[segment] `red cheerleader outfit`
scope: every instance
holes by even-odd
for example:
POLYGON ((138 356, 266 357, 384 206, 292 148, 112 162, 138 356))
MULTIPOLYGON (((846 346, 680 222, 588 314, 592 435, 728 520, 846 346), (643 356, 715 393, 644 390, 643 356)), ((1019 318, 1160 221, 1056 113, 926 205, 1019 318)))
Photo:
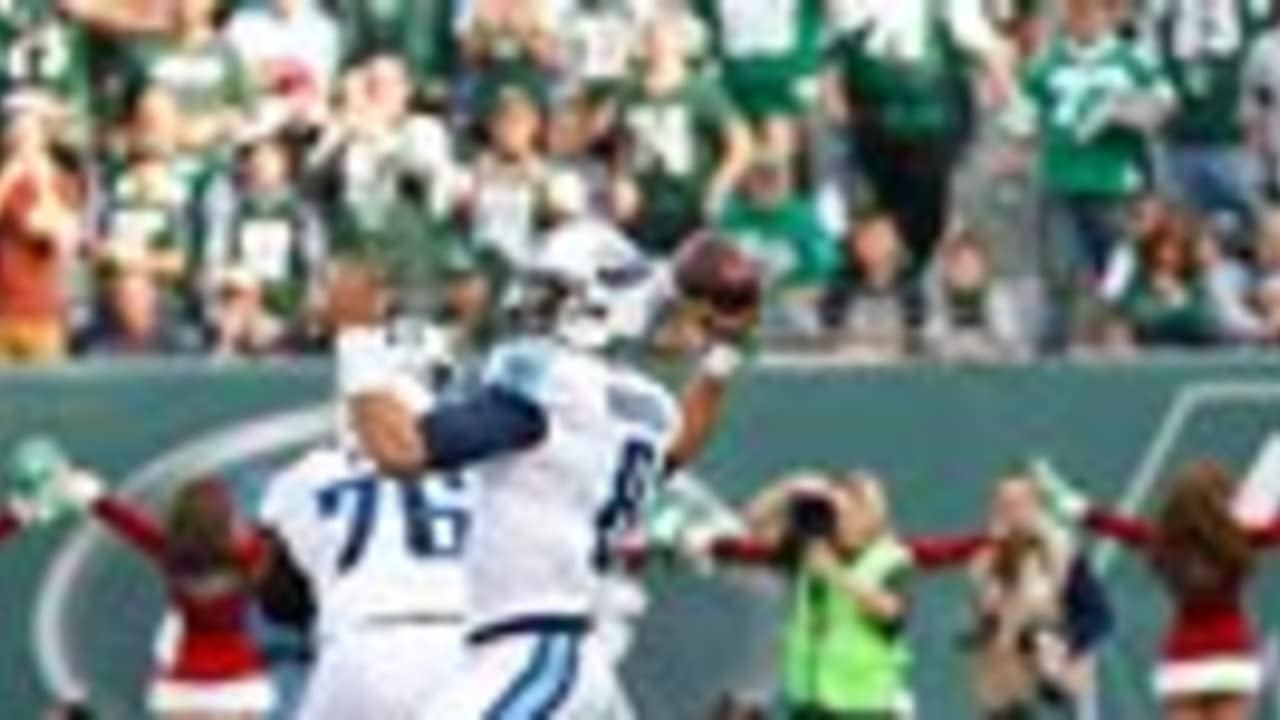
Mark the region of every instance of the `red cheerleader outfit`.
MULTIPOLYGON (((267 714, 275 705, 274 691, 248 627, 252 597, 241 587, 195 593, 174 578, 166 562, 167 545, 164 533, 152 517, 133 505, 108 496, 96 501, 91 509, 96 517, 145 555, 165 577, 171 612, 178 622, 176 643, 169 658, 161 657, 149 690, 148 705, 153 713, 228 713, 267 714)), ((247 575, 253 575, 265 560, 264 547, 258 534, 250 532, 237 540, 235 551, 237 565, 247 575)))
MULTIPOLYGON (((1258 657, 1256 640, 1244 607, 1244 581, 1233 587, 1224 587, 1215 592, 1188 594, 1173 593, 1174 612, 1172 623, 1166 632, 1161 649, 1161 660, 1153 679, 1157 695, 1162 698, 1211 694, 1255 694, 1262 684, 1262 667, 1258 657)), ((1114 539, 1131 548, 1149 552, 1156 537, 1156 530, 1148 523, 1096 508, 1090 508, 1084 517, 1085 526, 1095 533, 1114 539)), ((1280 518, 1269 525, 1245 527, 1250 544, 1258 549, 1280 546, 1280 518)))
POLYGON ((0 543, 2 543, 22 528, 22 522, 14 512, 8 508, 0 508, 0 543))

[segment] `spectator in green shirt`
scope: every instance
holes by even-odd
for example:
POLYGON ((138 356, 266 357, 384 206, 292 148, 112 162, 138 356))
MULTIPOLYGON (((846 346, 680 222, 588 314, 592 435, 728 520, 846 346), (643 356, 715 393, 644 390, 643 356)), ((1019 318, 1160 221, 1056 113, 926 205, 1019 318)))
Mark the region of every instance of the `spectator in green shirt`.
POLYGON ((820 48, 826 3, 822 0, 798 0, 762 2, 738 2, 734 0, 695 0, 694 7, 710 28, 724 84, 734 101, 755 128, 762 146, 785 157, 793 157, 799 151, 802 115, 815 105, 821 59, 820 48))
POLYGON ((1105 0, 1069 0, 1063 34, 1055 39, 1027 69, 1022 83, 1038 140, 1039 164, 1044 187, 1044 263, 1054 316, 1049 320, 1047 343, 1059 348, 1069 336, 1087 289, 1102 275, 1112 253, 1125 235, 1125 214, 1133 201, 1149 183, 1147 135, 1164 120, 1173 103, 1172 91, 1149 56, 1117 33, 1111 9, 1105 0))
POLYGON ((50 102, 64 122, 64 139, 75 140, 77 145, 86 145, 91 128, 88 48, 84 30, 47 2, 33 2, 29 0, 15 0, 0 6, 0 92, 8 94, 18 91, 37 91, 50 102))
POLYGON ((416 91, 422 98, 441 105, 447 96, 450 75, 455 69, 457 50, 452 27, 454 3, 450 0, 335 0, 330 4, 340 22, 344 57, 349 65, 378 54, 391 53, 405 61, 416 91))
POLYGON ((123 294, 136 299, 154 299, 157 306, 167 313, 196 320, 194 263, 196 251, 190 211, 190 188, 160 146, 140 145, 131 150, 124 168, 114 177, 108 179, 100 221, 100 237, 96 247, 100 283, 109 286, 114 284, 150 286, 144 290, 125 290, 123 294))
POLYGON ((134 48, 131 88, 139 90, 155 85, 166 88, 176 99, 182 118, 182 143, 185 148, 198 151, 213 151, 219 144, 231 139, 245 114, 252 109, 252 82, 248 71, 233 48, 219 33, 215 20, 220 0, 175 0, 172 30, 164 36, 148 41, 139 40, 134 48))
POLYGON ((752 147, 751 133, 717 81, 691 68, 679 16, 663 13, 652 18, 644 29, 641 65, 637 75, 623 91, 617 105, 614 131, 620 152, 614 168, 611 203, 614 213, 646 252, 657 255, 667 254, 693 231, 717 217, 750 162, 752 147))
POLYGON ((1001 103, 1012 91, 1009 52, 976 0, 894 0, 890 2, 857 4, 861 11, 839 19, 831 46, 825 87, 828 109, 835 123, 848 128, 860 172, 864 175, 876 202, 896 222, 909 251, 912 271, 918 275, 930 260, 948 221, 952 174, 973 126, 973 81, 981 75, 992 89, 991 104, 1001 103))
POLYGON ((759 263, 765 270, 768 291, 772 298, 765 315, 777 313, 777 318, 766 317, 766 325, 772 319, 789 330, 814 331, 817 324, 815 305, 818 296, 828 282, 836 264, 836 244, 819 221, 815 208, 809 200, 796 192, 788 159, 781 155, 759 155, 744 180, 742 190, 729 200, 718 222, 720 229, 759 263))
POLYGON ((1257 188, 1251 187, 1243 144, 1245 138, 1241 109, 1244 102, 1246 53, 1264 31, 1273 12, 1272 3, 1253 0, 1176 0, 1153 4, 1154 42, 1178 100, 1166 129, 1171 179, 1180 200, 1205 216, 1223 217, 1230 225, 1229 241, 1244 242, 1259 206, 1257 188))
POLYGON ((204 249, 204 271, 211 294, 210 316, 215 352, 224 355, 255 353, 300 346, 309 339, 310 320, 327 251, 324 235, 312 209, 294 187, 286 148, 280 138, 269 132, 247 138, 240 151, 241 160, 235 178, 211 190, 206 205, 208 235, 204 249))
POLYGON ((472 95, 469 110, 487 105, 492 94, 513 83, 522 83, 544 104, 549 93, 553 72, 558 67, 561 53, 559 23, 555 4, 550 0, 458 0, 454 29, 461 59, 465 62, 472 95))
POLYGON ((1194 243, 1197 230, 1194 221, 1181 213, 1171 212, 1148 237, 1143 237, 1139 248, 1140 264, 1118 302, 1116 308, 1120 317, 1128 326, 1130 334, 1139 345, 1162 347, 1193 347, 1211 344, 1218 339, 1220 330, 1210 297, 1194 252, 1194 243))

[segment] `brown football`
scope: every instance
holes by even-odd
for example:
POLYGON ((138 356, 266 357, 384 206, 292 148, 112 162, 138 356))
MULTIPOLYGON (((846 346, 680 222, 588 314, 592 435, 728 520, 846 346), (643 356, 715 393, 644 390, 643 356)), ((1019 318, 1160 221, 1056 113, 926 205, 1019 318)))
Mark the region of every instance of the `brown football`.
POLYGON ((694 300, 706 302, 718 309, 732 312, 752 308, 759 303, 762 292, 762 272, 758 263, 726 239, 710 234, 699 234, 682 244, 673 261, 674 275, 677 286, 683 295, 694 300))

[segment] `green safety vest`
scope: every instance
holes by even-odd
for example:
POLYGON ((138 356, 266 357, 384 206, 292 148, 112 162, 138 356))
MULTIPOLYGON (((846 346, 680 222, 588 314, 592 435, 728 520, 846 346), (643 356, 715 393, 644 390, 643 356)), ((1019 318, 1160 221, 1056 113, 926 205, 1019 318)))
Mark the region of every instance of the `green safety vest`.
MULTIPOLYGON (((907 673, 910 657, 903 631, 886 629, 882 623, 866 615, 838 588, 832 587, 829 582, 802 570, 794 582, 790 593, 788 619, 784 632, 784 696, 788 705, 814 707, 833 712, 882 712, 898 709, 908 692, 907 673)), ((911 563, 907 550, 892 536, 883 536, 862 550, 847 566, 847 578, 869 587, 884 587, 893 576, 909 568, 911 563)))

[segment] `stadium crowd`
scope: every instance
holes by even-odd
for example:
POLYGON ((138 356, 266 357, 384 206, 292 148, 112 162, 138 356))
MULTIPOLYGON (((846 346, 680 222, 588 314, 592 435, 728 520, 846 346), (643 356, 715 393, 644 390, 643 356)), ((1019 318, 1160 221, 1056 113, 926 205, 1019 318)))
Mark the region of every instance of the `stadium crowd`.
MULTIPOLYGON (((659 266, 694 230, 717 229, 750 251, 768 275, 767 334, 850 358, 892 360, 916 354, 955 359, 1015 358, 1083 349, 1120 353, 1147 346, 1269 345, 1280 338, 1280 104, 1280 37, 1266 0, 1063 0, 952 0, 942 3, 847 0, 7 0, 0 4, 4 137, 0 184, 0 362, 42 362, 72 354, 215 353, 223 356, 302 352, 327 346, 314 309, 332 259, 352 255, 380 262, 408 290, 410 310, 444 319, 465 340, 483 337, 510 277, 557 223, 594 222, 621 232, 659 266)), ((659 343, 681 343, 680 322, 671 320, 659 343)))

